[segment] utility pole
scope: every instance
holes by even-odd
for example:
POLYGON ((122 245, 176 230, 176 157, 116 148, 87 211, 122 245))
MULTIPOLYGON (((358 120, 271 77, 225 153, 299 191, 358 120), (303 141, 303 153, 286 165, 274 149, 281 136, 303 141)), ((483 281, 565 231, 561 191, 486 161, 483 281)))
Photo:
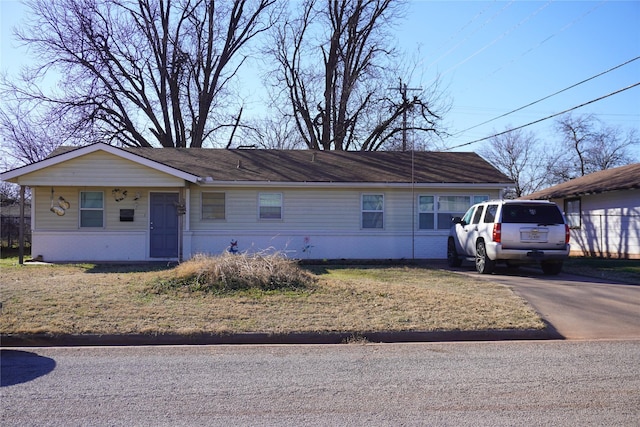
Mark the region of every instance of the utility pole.
POLYGON ((407 145, 407 114, 408 106, 409 102, 407 96, 407 91, 421 91, 421 88, 408 88, 406 83, 403 84, 401 77, 399 80, 399 86, 395 88, 389 88, 395 90, 399 90, 402 98, 402 102, 404 107, 403 116, 403 134, 402 151, 406 151, 407 145))

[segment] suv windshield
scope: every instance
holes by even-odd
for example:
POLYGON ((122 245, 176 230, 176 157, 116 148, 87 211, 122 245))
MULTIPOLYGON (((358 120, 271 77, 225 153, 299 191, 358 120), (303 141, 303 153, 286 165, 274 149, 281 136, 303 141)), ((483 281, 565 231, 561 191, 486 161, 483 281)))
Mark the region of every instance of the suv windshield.
POLYGON ((524 204, 520 205, 514 204, 504 204, 502 212, 502 223, 520 223, 543 224, 551 225, 552 224, 562 224, 564 223, 562 215, 556 205, 544 205, 524 204))

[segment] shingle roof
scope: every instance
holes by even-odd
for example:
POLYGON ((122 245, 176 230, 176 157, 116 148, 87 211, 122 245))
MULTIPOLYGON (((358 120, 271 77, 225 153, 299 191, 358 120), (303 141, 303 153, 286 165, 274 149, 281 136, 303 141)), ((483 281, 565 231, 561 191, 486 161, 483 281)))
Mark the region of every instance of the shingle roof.
MULTIPOLYGON (((410 183, 412 175, 412 157, 414 165, 414 182, 425 183, 497 183, 511 184, 511 180, 475 153, 469 152, 447 152, 337 151, 237 149, 179 148, 129 148, 123 150, 176 169, 214 181, 278 182, 385 183, 410 183)), ((57 155, 69 152, 75 148, 61 147, 51 155, 57 155)))
MULTIPOLYGON (((126 150, 181 170, 203 177, 209 177, 216 181, 262 181, 285 182, 361 182, 394 183, 411 182, 412 152, 369 152, 290 150, 235 150, 213 149, 164 149, 143 148, 126 150)), ((510 183, 509 179, 476 154, 470 153, 415 152, 413 158, 415 182, 434 183, 510 183)))
POLYGON ((601 193, 610 191, 634 189, 640 189, 640 163, 635 163, 630 165, 614 168, 593 173, 577 178, 568 181, 528 195, 522 198, 531 199, 543 199, 562 198, 601 193))

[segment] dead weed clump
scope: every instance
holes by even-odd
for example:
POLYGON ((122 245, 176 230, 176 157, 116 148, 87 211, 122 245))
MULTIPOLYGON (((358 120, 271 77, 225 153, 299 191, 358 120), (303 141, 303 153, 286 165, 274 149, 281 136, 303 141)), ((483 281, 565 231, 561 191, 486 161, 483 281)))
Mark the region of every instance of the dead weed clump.
POLYGON ((186 290, 192 292, 208 292, 217 294, 251 290, 269 291, 288 290, 302 290, 311 288, 317 281, 316 277, 310 273, 298 267, 296 262, 285 258, 277 253, 273 254, 248 254, 223 254, 218 256, 204 255, 196 255, 192 259, 177 266, 172 277, 161 279, 154 284, 155 291, 159 293, 174 290, 186 290))

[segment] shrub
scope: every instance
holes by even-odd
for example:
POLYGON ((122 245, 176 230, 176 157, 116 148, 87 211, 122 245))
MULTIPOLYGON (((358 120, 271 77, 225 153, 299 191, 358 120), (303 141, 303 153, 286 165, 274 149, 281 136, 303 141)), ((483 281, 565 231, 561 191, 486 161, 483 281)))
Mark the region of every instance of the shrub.
POLYGON ((190 260, 179 265, 175 268, 173 277, 158 282, 155 287, 157 291, 172 289, 186 289, 190 291, 202 291, 220 293, 248 290, 261 290, 265 291, 307 289, 316 282, 316 278, 310 273, 299 268, 296 262, 285 258, 277 254, 225 254, 219 256, 197 255, 190 260))

